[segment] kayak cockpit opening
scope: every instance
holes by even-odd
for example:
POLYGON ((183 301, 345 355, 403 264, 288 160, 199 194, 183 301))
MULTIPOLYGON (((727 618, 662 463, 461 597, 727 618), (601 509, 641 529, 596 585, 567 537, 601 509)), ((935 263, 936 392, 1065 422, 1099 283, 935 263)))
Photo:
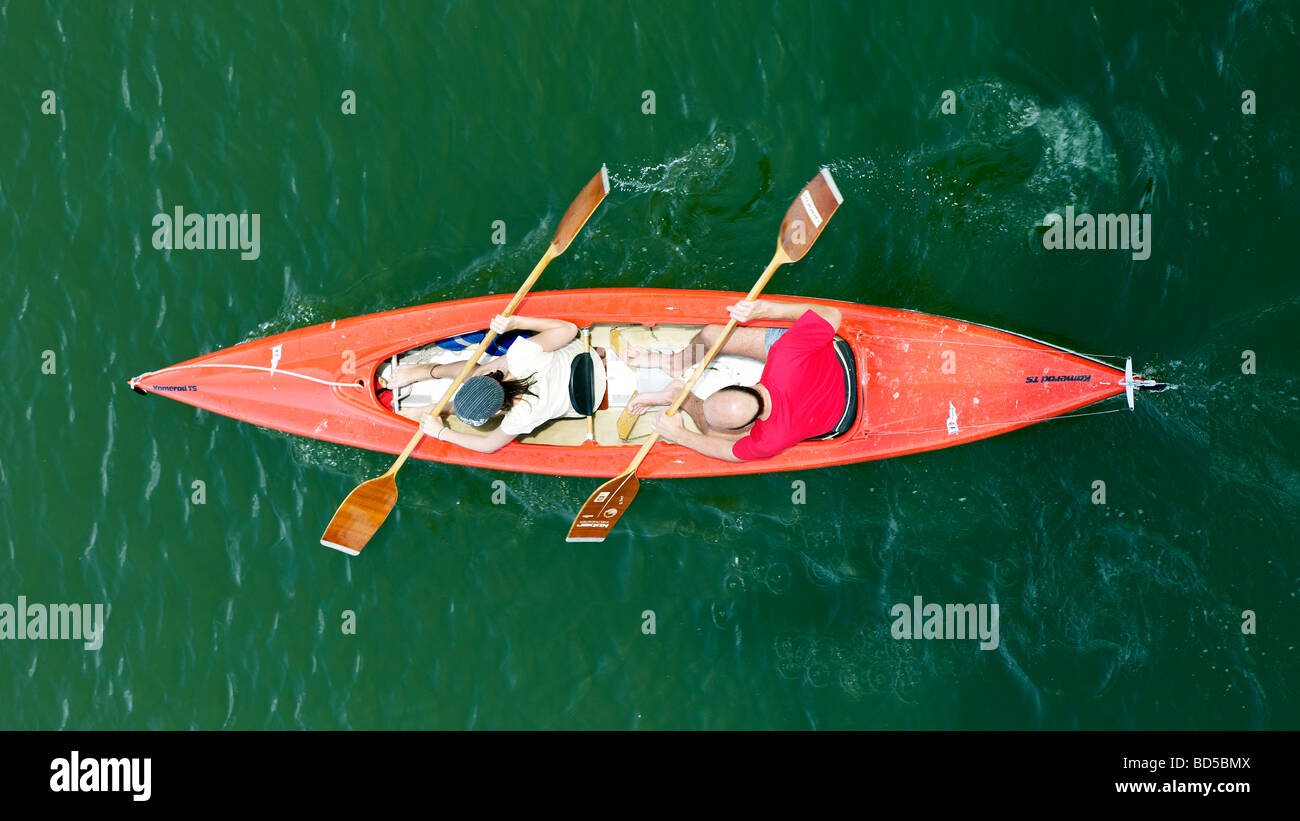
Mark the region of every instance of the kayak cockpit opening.
MULTIPOLYGON (((623 412, 635 394, 663 390, 673 378, 656 369, 630 367, 622 358, 627 347, 638 346, 660 351, 677 351, 687 346, 702 326, 658 324, 651 326, 631 324, 599 323, 590 326, 592 354, 600 357, 605 375, 605 389, 593 417, 596 444, 604 446, 641 445, 651 434, 650 413, 630 417, 623 412)), ((415 420, 440 399, 453 379, 425 379, 392 391, 381 385, 397 367, 416 364, 429 365, 463 362, 468 352, 483 339, 484 332, 480 331, 440 340, 395 355, 378 367, 375 381, 377 399, 390 411, 415 420)), ((724 354, 716 358, 697 383, 693 392, 703 399, 726 385, 756 385, 762 374, 763 362, 745 357, 724 354)), ((586 418, 574 411, 572 416, 553 420, 529 434, 518 437, 517 442, 578 447, 588 440, 586 418)), ((817 438, 824 439, 845 435, 857 418, 856 379, 846 369, 846 387, 850 398, 844 417, 832 432, 817 438)), ((513 339, 531 332, 514 332, 494 341, 480 359, 481 364, 503 355, 513 339)), ((837 351, 851 370, 854 354, 847 342, 837 338, 837 351)), ((452 414, 443 418, 455 430, 471 430, 452 414)), ((474 430, 483 433, 492 430, 499 422, 499 417, 474 430)), ((683 416, 688 429, 699 431, 688 413, 683 416)))

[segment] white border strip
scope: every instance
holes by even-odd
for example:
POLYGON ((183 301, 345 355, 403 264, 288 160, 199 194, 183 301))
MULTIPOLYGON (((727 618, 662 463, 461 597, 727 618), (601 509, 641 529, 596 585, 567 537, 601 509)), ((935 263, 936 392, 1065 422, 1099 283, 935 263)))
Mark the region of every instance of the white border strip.
POLYGON ((836 200, 837 204, 842 204, 843 198, 836 184, 831 175, 828 167, 822 167, 820 174, 824 178, 836 200))
POLYGON ((325 546, 342 552, 351 556, 355 556, 359 555, 359 551, 356 551, 344 546, 322 539, 321 538, 320 543, 325 546))

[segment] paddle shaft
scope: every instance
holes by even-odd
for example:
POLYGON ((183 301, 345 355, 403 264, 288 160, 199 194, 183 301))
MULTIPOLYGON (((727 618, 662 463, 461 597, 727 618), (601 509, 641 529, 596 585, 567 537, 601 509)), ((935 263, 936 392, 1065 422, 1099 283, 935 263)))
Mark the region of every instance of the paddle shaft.
MULTIPOLYGON (((787 209, 778 237, 777 250, 768 266, 743 301, 752 302, 764 288, 778 266, 802 259, 819 236, 843 199, 828 170, 824 167, 800 192, 794 203, 787 209)), ((604 540, 610 530, 626 511, 635 497, 639 486, 636 471, 660 437, 656 432, 641 447, 629 466, 617 476, 601 485, 588 499, 575 518, 567 537, 568 541, 600 542, 604 540)), ((665 414, 669 416, 677 413, 699 379, 723 347, 738 323, 733 317, 726 325, 703 360, 695 364, 695 371, 665 414)))
MULTIPOLYGON (((591 414, 586 417, 587 429, 586 441, 595 441, 594 428, 594 414, 601 403, 601 399, 597 398, 591 414)), ((591 328, 583 328, 581 331, 584 347, 584 353, 590 354, 591 348, 591 328)))
MULTIPOLYGON (((496 337, 496 333, 489 329, 481 342, 477 344, 459 374, 430 413, 433 417, 440 415, 457 390, 465 381, 486 349, 496 337)), ((508 317, 511 316, 546 267, 559 253, 554 242, 539 261, 530 275, 513 297, 501 315, 508 317)), ((422 424, 385 475, 393 475, 398 471, 425 435, 422 424)))
MULTIPOLYGON (((721 350, 738 323, 733 317, 728 322, 721 333, 704 358, 694 366, 695 370, 667 411, 666 415, 676 414, 704 372, 721 350)), ((779 266, 790 261, 783 248, 779 247, 765 270, 743 301, 754 301, 764 288, 779 266)), ((656 431, 643 445, 628 467, 619 476, 634 473, 651 449, 661 437, 656 431)))

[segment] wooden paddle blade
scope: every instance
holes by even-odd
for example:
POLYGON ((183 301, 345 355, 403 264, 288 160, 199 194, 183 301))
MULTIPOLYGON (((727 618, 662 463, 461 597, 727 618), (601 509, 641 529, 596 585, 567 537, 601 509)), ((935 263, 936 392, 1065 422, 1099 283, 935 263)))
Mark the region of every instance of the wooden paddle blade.
POLYGON ((608 193, 610 189, 607 168, 603 164, 600 172, 592 178, 569 207, 559 225, 552 244, 555 256, 563 253, 608 193))
POLYGON ((625 358, 626 352, 626 342, 623 338, 620 329, 616 327, 610 330, 610 348, 620 359, 625 358))
POLYGON ((639 481, 634 472, 626 472, 605 482, 586 502, 575 519, 565 541, 572 542, 603 542, 615 524, 631 503, 639 488, 639 481))
MULTIPOLYGON (((634 426, 639 417, 624 409, 616 423, 618 435, 620 439, 626 441, 629 437, 634 426)), ((638 392, 634 392, 628 400, 629 405, 637 396, 638 392)))
POLYGON ((389 472, 361 484, 354 489, 339 507, 321 539, 321 544, 354 556, 358 555, 387 517, 394 506, 398 496, 394 476, 389 472))
MULTIPOLYGON (((360 485, 350 494, 336 512, 321 540, 321 544, 356 556, 381 525, 395 504, 397 492, 394 478, 424 436, 422 429, 418 427, 410 441, 389 470, 383 475, 360 485)), ((553 242, 503 312, 507 317, 513 313, 551 260, 563 252, 609 191, 608 171, 603 164, 601 170, 583 189, 564 215, 553 242)), ((467 378, 478 359, 496 335, 490 330, 478 344, 456 378, 432 411, 434 415, 440 414, 448 401, 467 378)))
POLYGON ((783 221, 778 245, 790 262, 800 260, 815 242, 843 199, 828 169, 824 168, 805 186, 787 212, 783 221))

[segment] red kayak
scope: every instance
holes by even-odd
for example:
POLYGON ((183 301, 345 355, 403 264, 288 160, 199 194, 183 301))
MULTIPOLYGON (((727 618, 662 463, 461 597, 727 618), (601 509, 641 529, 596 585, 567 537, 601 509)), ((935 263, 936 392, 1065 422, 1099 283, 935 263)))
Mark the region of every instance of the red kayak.
MULTIPOLYGON (((1163 387, 1086 356, 995 328, 911 311, 800 297, 764 296, 768 299, 833 304, 844 316, 837 342, 846 379, 846 418, 824 438, 804 442, 769 460, 735 463, 707 458, 679 445, 663 443, 651 452, 637 473, 644 478, 711 476, 808 469, 893 457, 966 443, 1025 427, 1125 393, 1132 408, 1133 387, 1163 387)), ((312 326, 237 345, 129 380, 138 393, 158 393, 206 410, 275 430, 392 454, 400 453, 418 424, 388 409, 377 394, 376 372, 394 356, 483 330, 510 298, 490 296, 401 309, 312 326)), ((672 339, 687 339, 697 325, 726 322, 726 306, 745 297, 740 293, 654 289, 622 288, 540 292, 527 296, 520 313, 565 319, 591 330, 598 346, 612 328, 672 339)), ((560 419, 492 454, 481 454, 425 437, 412 455, 420 459, 502 470, 561 475, 611 477, 625 469, 643 439, 619 440, 614 422, 622 409, 613 407, 596 412, 596 442, 587 442, 585 419, 560 419)))

